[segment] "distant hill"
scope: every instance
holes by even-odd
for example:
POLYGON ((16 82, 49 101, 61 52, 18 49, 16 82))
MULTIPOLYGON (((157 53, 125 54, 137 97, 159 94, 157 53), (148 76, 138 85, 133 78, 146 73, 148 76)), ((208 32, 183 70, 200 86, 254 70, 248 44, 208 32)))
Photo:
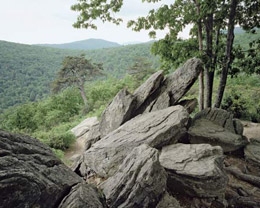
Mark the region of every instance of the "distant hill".
POLYGON ((42 46, 55 48, 66 49, 86 50, 101 49, 105 48, 109 48, 120 47, 121 45, 115 42, 112 42, 101 39, 86 39, 88 40, 84 40, 67 43, 61 44, 37 44, 38 46, 42 46))

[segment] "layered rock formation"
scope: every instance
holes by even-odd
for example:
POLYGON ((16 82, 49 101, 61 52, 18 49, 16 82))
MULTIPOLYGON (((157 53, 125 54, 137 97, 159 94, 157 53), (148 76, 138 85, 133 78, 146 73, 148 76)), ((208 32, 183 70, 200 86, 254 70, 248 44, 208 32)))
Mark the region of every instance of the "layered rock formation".
POLYGON ((101 208, 106 207, 103 196, 93 187, 84 181, 61 162, 52 152, 50 148, 44 145, 37 140, 26 136, 11 134, 0 130, 0 203, 0 207, 6 208, 13 207, 19 208, 28 207, 43 207, 41 208, 60 207, 65 208, 96 207, 101 208))
POLYGON ((260 207, 260 186, 259 139, 252 139, 250 143, 243 135, 243 125, 229 113, 219 109, 206 109, 196 114, 194 118, 190 118, 190 113, 195 109, 196 100, 180 100, 193 84, 201 70, 202 64, 199 59, 191 59, 182 67, 168 77, 164 77, 161 70, 154 74, 132 94, 125 89, 119 92, 103 113, 99 122, 88 129, 88 135, 85 139, 86 146, 84 152, 73 165, 74 173, 67 168, 57 159, 53 155, 49 149, 34 139, 0 132, 0 171, 0 200, 3 207, 85 207, 140 208, 213 208, 236 207, 250 208, 260 207), (12 192, 13 187, 16 191, 12 192))

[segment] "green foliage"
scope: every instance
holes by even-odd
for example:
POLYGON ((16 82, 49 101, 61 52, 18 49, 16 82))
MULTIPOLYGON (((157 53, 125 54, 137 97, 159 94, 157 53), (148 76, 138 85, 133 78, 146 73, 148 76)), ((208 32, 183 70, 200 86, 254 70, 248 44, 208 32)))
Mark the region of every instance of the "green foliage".
POLYGON ((109 77, 105 80, 102 80, 91 83, 88 84, 86 88, 87 88, 87 97, 89 102, 90 114, 91 115, 100 116, 102 112, 106 106, 122 88, 127 88, 131 93, 137 86, 138 81, 136 80, 131 76, 127 75, 122 79, 118 79, 113 77, 109 77))
POLYGON ((240 119, 249 120, 255 122, 260 122, 260 83, 260 79, 259 75, 251 75, 241 74, 234 78, 229 80, 222 106, 225 109, 233 113, 236 117, 240 119))
POLYGON ((57 78, 53 81, 53 86, 52 91, 57 92, 64 88, 66 88, 70 86, 75 86, 81 90, 84 86, 85 82, 88 81, 92 80, 96 77, 101 75, 102 66, 99 64, 92 63, 90 60, 86 59, 84 54, 83 54, 79 56, 69 56, 65 57, 62 63, 62 67, 60 69, 57 74, 57 78))
POLYGON ((221 108, 226 110, 232 112, 235 118, 242 118, 240 117, 245 116, 247 108, 246 104, 246 100, 241 96, 241 94, 235 91, 233 91, 232 94, 226 95, 221 106, 221 108))
POLYGON ((67 130, 65 131, 61 128, 53 128, 52 130, 45 132, 47 131, 38 131, 34 133, 33 132, 33 136, 37 138, 41 141, 49 146, 54 149, 60 150, 64 150, 70 147, 71 144, 75 141, 75 137, 71 132, 67 130))
POLYGON ((152 74, 156 72, 156 69, 152 68, 152 64, 147 58, 141 57, 136 57, 135 61, 131 67, 127 70, 128 74, 130 74, 137 82, 138 80, 139 86, 143 82, 152 74))

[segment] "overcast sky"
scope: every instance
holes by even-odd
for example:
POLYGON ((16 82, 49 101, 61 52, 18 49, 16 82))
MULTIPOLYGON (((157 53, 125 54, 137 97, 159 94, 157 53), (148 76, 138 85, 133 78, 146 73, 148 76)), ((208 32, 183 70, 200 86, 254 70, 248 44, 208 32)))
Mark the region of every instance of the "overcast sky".
MULTIPOLYGON (((124 43, 136 41, 143 42, 151 40, 148 36, 148 31, 138 32, 134 32, 125 27, 126 21, 118 27, 109 23, 99 24, 98 26, 98 30, 87 29, 76 29, 71 26, 76 20, 78 14, 75 12, 70 10, 70 6, 76 3, 76 0, 1 0, 0 15, 0 40, 27 44, 50 43, 63 43, 93 38, 99 38, 120 43, 124 43)), ((124 0, 124 6, 120 14, 125 19, 132 19, 142 15, 146 15, 148 10, 154 7, 157 7, 166 2, 172 2, 172 0, 165 0, 160 2, 155 5, 152 3, 142 3, 142 0, 124 0)), ((164 37, 165 32, 158 33, 158 38, 164 37)))

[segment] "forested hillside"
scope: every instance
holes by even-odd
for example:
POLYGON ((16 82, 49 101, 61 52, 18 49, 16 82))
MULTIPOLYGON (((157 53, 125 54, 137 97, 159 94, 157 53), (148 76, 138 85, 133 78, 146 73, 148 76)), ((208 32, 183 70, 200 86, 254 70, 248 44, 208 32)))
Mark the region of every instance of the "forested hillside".
MULTIPOLYGON (((56 72, 58 71, 65 56, 72 55, 78 55, 82 53, 86 53, 86 58, 91 59, 93 62, 102 63, 105 71, 107 75, 117 77, 122 77, 126 72, 129 69, 141 60, 148 62, 156 70, 160 65, 158 57, 151 55, 150 50, 152 43, 147 43, 117 47, 92 50, 78 50, 60 49, 45 47, 26 45, 0 41, 0 114, 5 109, 11 106, 18 105, 27 101, 35 101, 49 94, 50 92, 50 83, 55 77, 56 72)), ((254 34, 245 33, 240 29, 236 29, 235 45, 240 44, 243 48, 247 48, 249 42, 260 38, 259 30, 254 34)))
POLYGON ((30 101, 34 101, 39 99, 50 93, 50 83, 55 77, 56 72, 58 71, 65 56, 72 55, 77 55, 85 53, 87 58, 92 60, 94 62, 103 63, 104 70, 113 76, 121 77, 130 66, 135 62, 136 58, 144 57, 146 59, 154 65, 154 67, 158 67, 159 65, 158 59, 150 54, 150 50, 151 44, 145 44, 125 46, 120 47, 95 50, 69 50, 27 45, 13 43, 2 41, 0 41, 0 114, 5 109, 9 107, 30 101))

